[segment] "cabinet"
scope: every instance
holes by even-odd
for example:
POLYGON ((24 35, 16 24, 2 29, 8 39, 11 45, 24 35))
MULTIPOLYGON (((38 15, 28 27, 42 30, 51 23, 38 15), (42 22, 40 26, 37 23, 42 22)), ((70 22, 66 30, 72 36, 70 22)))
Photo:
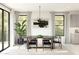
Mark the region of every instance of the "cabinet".
POLYGON ((70 35, 71 41, 71 43, 78 44, 79 44, 79 33, 74 33, 76 34, 72 34, 70 35))
POLYGON ((71 15, 70 19, 71 17, 70 22, 70 27, 79 27, 79 15, 74 15, 76 14, 72 15, 71 15))

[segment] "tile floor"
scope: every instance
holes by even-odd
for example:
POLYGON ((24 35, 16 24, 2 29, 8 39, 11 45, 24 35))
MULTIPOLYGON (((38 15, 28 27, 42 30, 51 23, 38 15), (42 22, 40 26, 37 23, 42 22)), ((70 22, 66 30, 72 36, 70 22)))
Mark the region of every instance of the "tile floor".
POLYGON ((5 54, 3 55, 79 55, 79 45, 65 44, 62 49, 58 48, 52 49, 52 50, 47 48, 43 49, 44 48, 38 48, 37 50, 34 48, 27 50, 25 43, 24 45, 19 46, 19 45, 12 47, 11 47, 0 53, 1 55, 5 54))

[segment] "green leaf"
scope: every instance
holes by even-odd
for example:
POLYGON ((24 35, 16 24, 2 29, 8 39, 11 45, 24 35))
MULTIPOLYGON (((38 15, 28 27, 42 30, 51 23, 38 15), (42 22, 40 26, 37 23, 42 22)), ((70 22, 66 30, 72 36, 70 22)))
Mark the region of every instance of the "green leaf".
POLYGON ((16 23, 15 22, 16 26, 20 27, 22 25, 20 23, 16 23))
POLYGON ((21 23, 23 24, 19 23, 21 22, 15 23, 16 27, 15 30, 19 36, 23 36, 26 35, 26 23, 25 25, 26 20, 25 20, 21 23))
POLYGON ((21 30, 25 28, 24 27, 27 25, 23 25, 21 29, 21 30))
POLYGON ((22 26, 26 21, 25 19, 22 23, 22 26))

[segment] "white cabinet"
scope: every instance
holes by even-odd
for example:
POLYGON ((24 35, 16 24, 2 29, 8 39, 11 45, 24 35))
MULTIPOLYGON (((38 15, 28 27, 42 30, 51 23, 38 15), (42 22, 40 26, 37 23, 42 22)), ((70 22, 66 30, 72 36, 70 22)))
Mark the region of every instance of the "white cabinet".
POLYGON ((70 35, 71 41, 71 43, 78 44, 79 44, 79 33, 74 33, 76 34, 72 34, 70 35))
POLYGON ((79 15, 71 15, 70 23, 70 27, 79 27, 79 15))

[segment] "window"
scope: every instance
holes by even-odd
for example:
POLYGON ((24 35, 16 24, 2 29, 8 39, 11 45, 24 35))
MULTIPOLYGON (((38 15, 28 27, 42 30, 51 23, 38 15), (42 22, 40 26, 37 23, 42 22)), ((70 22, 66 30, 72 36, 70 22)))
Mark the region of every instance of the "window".
POLYGON ((58 36, 64 36, 64 15, 56 15, 55 18, 55 35, 58 36))
POLYGON ((1 8, 0 9, 0 52, 4 50, 10 46, 10 13, 7 11, 1 8))
POLYGON ((2 10, 0 10, 0 52, 2 49, 2 10))
POLYGON ((8 40, 9 35, 8 37, 9 31, 8 32, 9 29, 8 24, 9 24, 8 20, 9 22, 8 18, 9 20, 8 16, 9 18, 9 13, 5 11, 4 12, 4 48, 8 47, 9 39, 8 40))
MULTIPOLYGON (((26 26, 24 28, 26 28, 27 29, 27 15, 19 15, 18 21, 19 23, 22 24, 23 21, 26 20, 25 24, 26 24, 26 26)), ((27 32, 27 31, 26 31, 27 32)), ((27 34, 27 33, 26 34, 27 34)), ((26 35, 25 35, 26 36, 26 35)))
POLYGON ((24 20, 27 20, 27 16, 25 15, 20 15, 18 19, 18 22, 22 23, 24 20))

